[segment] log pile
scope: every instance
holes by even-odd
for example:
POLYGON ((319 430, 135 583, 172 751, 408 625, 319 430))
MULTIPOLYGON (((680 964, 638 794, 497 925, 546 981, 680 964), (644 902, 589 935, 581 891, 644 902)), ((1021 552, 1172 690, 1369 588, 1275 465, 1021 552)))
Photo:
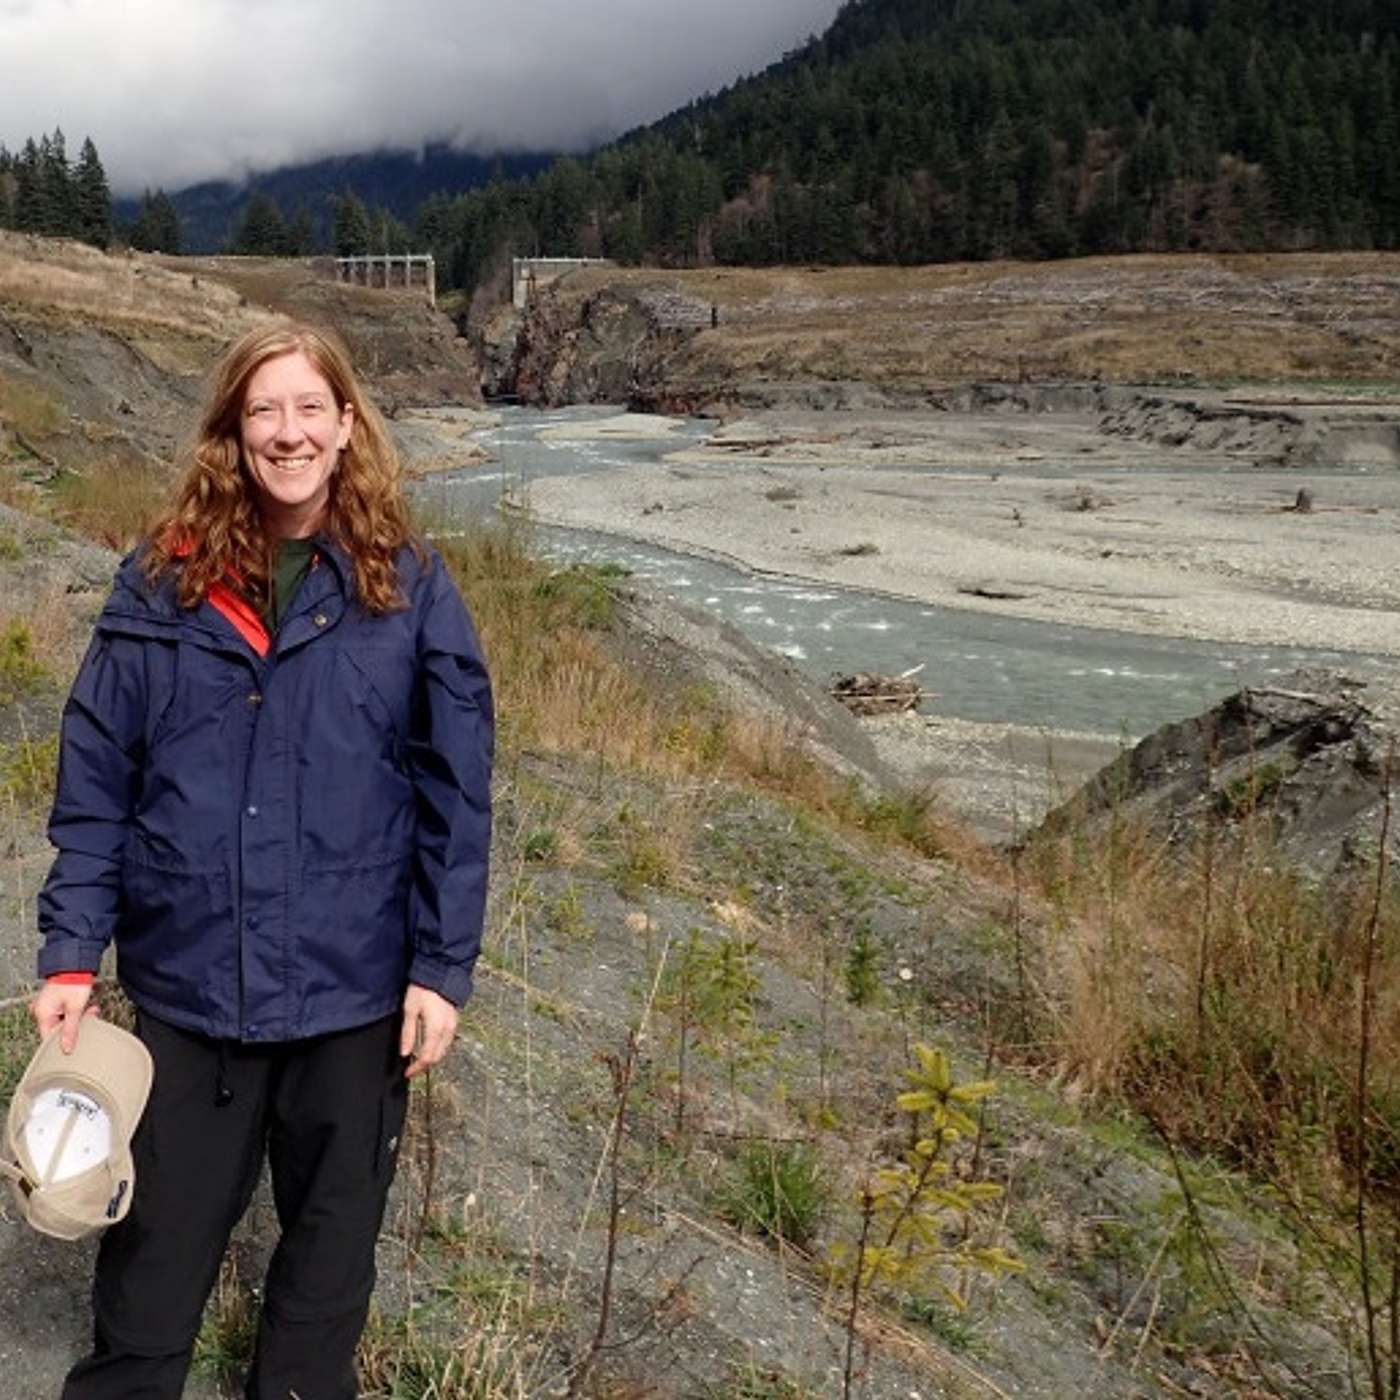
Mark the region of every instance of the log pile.
POLYGON ((831 694, 854 714, 860 716, 884 715, 912 711, 926 695, 918 682, 910 676, 893 676, 863 672, 834 678, 831 694))

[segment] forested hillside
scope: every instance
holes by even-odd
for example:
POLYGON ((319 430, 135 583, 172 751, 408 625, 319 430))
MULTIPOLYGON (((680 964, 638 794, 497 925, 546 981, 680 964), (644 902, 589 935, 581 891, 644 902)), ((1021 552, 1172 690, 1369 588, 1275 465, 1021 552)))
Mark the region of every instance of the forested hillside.
MULTIPOLYGON (((350 252, 397 251, 409 244, 409 224, 420 204, 437 190, 463 192, 485 184, 492 178, 530 178, 548 165, 553 155, 529 152, 480 155, 431 144, 419 153, 383 152, 325 159, 254 174, 245 184, 211 182, 183 189, 172 195, 187 252, 206 253, 229 249, 273 256, 327 250, 350 252), (335 223, 348 196, 362 205, 361 216, 367 218, 363 247, 335 223)), ((138 217, 134 200, 118 204, 119 216, 138 217)))
POLYGON ((1378 0, 850 0, 827 33, 758 76, 687 107, 584 160, 564 159, 533 181, 512 181, 422 206, 418 229, 459 286, 477 284, 511 253, 603 254, 627 263, 919 262, 1012 256, 1045 257, 1120 251, 1395 247, 1400 240, 1400 6, 1378 0))
POLYGON ((28 138, 18 153, 11 153, 0 143, 0 227, 46 236, 75 238, 105 250, 112 238, 111 198, 105 171, 92 139, 84 139, 77 161, 69 160, 65 136, 60 128, 38 139, 28 138))

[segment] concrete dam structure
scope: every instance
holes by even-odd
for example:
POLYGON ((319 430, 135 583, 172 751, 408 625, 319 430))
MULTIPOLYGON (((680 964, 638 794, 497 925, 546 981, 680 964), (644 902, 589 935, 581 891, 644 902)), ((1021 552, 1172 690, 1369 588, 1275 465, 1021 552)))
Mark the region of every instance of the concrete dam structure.
POLYGON ((581 267, 615 265, 611 259, 591 258, 539 257, 539 258, 512 258, 512 301, 516 309, 524 309, 532 293, 581 267))

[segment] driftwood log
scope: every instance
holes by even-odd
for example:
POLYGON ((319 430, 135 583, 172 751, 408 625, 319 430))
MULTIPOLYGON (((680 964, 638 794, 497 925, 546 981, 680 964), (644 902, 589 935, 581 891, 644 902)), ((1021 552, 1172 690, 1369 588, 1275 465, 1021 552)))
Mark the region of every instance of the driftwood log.
POLYGON ((913 710, 927 694, 915 680, 908 676, 893 676, 863 672, 838 677, 833 681, 831 694, 854 714, 864 716, 891 714, 913 710))

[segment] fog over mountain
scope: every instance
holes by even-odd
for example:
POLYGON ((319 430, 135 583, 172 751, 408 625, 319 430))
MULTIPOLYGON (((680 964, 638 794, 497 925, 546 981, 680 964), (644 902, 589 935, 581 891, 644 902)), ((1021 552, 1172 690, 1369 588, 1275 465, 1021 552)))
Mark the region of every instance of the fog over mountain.
POLYGON ((0 0, 0 141, 14 148, 27 137, 61 125, 74 149, 86 134, 96 141, 117 194, 159 184, 168 188, 342 154, 444 142, 464 150, 583 149, 767 64, 831 22, 841 0, 710 0, 704 7, 676 0, 541 0, 508 8, 482 0, 403 0, 393 5, 352 0, 124 0, 0 0))

